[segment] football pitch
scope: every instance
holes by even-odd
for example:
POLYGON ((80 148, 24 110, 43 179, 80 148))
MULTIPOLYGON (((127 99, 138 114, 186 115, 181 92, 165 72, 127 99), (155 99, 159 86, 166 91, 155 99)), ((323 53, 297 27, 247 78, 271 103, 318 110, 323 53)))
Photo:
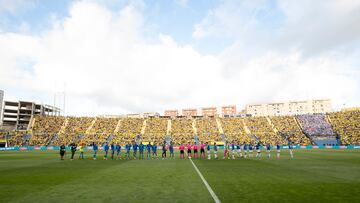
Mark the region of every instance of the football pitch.
MULTIPOLYGON (((215 202, 212 196, 189 159, 180 160, 177 153, 175 159, 159 160, 102 160, 102 153, 100 152, 97 160, 91 160, 91 151, 85 151, 85 160, 79 160, 69 161, 69 151, 64 161, 60 160, 58 151, 1 151, 0 156, 0 170, 1 174, 0 189, 0 202, 152 202, 215 202)), ((360 202, 360 150, 336 149, 300 149, 295 151, 295 158, 291 160, 287 150, 283 150, 280 160, 276 159, 274 150, 270 159, 266 158, 264 151, 261 158, 227 160, 229 159, 207 160, 193 159, 193 162, 212 190, 221 202, 360 202)))

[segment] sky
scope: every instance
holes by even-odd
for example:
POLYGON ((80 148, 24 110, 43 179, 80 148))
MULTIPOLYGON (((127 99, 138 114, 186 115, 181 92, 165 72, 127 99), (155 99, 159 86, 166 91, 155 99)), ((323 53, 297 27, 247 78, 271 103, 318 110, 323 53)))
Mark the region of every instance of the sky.
POLYGON ((360 106, 360 1, 346 0, 182 0, 67 0, 60 1, 45 0, 0 0, 0 89, 5 90, 5 100, 28 100, 58 106, 65 109, 65 115, 92 116, 103 114, 114 115, 131 113, 152 112, 162 113, 167 109, 197 108, 211 106, 236 105, 240 111, 246 104, 315 99, 331 99, 335 110, 345 107, 360 106))

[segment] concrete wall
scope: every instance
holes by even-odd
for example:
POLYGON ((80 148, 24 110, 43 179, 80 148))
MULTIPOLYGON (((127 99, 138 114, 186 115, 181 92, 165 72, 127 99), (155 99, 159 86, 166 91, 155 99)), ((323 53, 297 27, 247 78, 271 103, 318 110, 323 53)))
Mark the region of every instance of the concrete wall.
POLYGON ((3 111, 3 103, 4 91, 0 90, 0 125, 2 125, 2 121, 3 111))

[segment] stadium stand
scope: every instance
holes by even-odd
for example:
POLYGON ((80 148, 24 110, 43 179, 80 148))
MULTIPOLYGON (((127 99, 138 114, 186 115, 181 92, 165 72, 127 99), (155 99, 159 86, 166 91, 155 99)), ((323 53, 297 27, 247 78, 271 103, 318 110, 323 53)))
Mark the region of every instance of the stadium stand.
POLYGON ((34 125, 31 130, 32 137, 31 137, 30 141, 30 145, 46 145, 49 140, 54 136, 59 133, 60 130, 65 121, 65 117, 57 116, 36 116, 34 125))
POLYGON ((270 119, 275 128, 278 132, 283 134, 287 136, 294 144, 298 145, 309 145, 311 144, 311 140, 303 133, 294 116, 278 116, 274 117, 271 117, 270 119))
POLYGON ((18 131, 14 131, 14 132, 9 133, 9 140, 8 142, 9 146, 23 146, 25 141, 24 139, 24 135, 23 133, 18 131))
POLYGON ((8 132, 3 131, 5 132, 0 132, 0 140, 5 140, 7 137, 8 132))
POLYGON ((92 141, 98 142, 99 143, 103 143, 114 133, 116 126, 118 122, 118 119, 114 118, 97 118, 94 124, 87 134, 93 135, 93 140, 83 140, 86 144, 91 144, 92 141))
POLYGON ((142 140, 147 141, 154 141, 157 143, 161 143, 163 142, 167 132, 168 120, 169 119, 163 118, 148 118, 146 122, 146 126, 144 134, 142 138, 142 140))
POLYGON ((195 135, 192 124, 194 120, 193 119, 185 118, 180 118, 172 120, 171 127, 171 133, 173 141, 176 144, 186 143, 189 141, 195 140, 194 139, 194 135, 195 135))
POLYGON ((88 145, 94 142, 101 144, 107 141, 123 144, 131 142, 140 135, 143 141, 162 143, 167 134, 171 135, 174 143, 178 145, 182 143, 193 142, 196 134, 201 142, 223 142, 221 134, 223 133, 228 141, 243 142, 250 142, 259 141, 274 145, 278 143, 286 146, 288 137, 295 144, 304 145, 308 145, 322 138, 332 137, 334 140, 336 135, 340 136, 342 144, 360 144, 360 110, 352 110, 324 114, 266 117, 226 118, 174 118, 170 120, 167 118, 128 118, 76 117, 34 116, 34 122, 29 132, 23 131, 11 131, 6 138, 9 146, 37 145, 38 146, 55 145, 75 143, 83 142, 88 145))
POLYGON ((87 117, 67 117, 67 123, 65 127, 64 132, 60 132, 57 138, 53 143, 54 145, 58 145, 63 144, 68 145, 73 142, 77 142, 80 137, 84 135, 85 135, 86 131, 89 127, 94 119, 95 118, 87 117))
POLYGON ((204 142, 221 141, 221 137, 220 137, 218 128, 217 123, 215 118, 197 118, 196 121, 197 134, 199 138, 199 141, 204 142))
POLYGON ((352 111, 343 111, 339 112, 329 113, 329 119, 333 127, 335 132, 341 137, 341 143, 346 145, 351 144, 360 144, 360 112, 359 110, 356 110, 352 111))
POLYGON ((314 139, 318 137, 323 137, 334 136, 334 133, 332 128, 330 124, 327 120, 325 114, 306 114, 302 115, 298 115, 297 118, 302 128, 303 132, 314 139))
POLYGON ((112 141, 117 143, 121 143, 123 145, 122 146, 126 143, 131 141, 134 140, 137 135, 141 134, 142 126, 143 128, 144 119, 140 118, 125 118, 120 120, 120 126, 117 133, 116 132, 112 141))
POLYGON ((251 141, 250 137, 246 134, 244 127, 244 119, 242 118, 222 118, 220 119, 225 136, 226 136, 227 140, 232 141, 244 143, 242 142, 249 142, 251 141))
POLYGON ((247 126, 250 131, 252 138, 255 141, 260 141, 263 143, 270 143, 271 145, 275 145, 278 143, 283 145, 287 144, 285 139, 275 132, 274 130, 266 118, 267 117, 249 117, 244 120, 247 126))

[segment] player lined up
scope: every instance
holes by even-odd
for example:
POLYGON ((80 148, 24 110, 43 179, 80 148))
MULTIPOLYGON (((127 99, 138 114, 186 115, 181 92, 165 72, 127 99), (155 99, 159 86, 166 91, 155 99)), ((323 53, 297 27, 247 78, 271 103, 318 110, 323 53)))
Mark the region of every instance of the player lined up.
MULTIPOLYGON (((122 148, 119 144, 110 143, 112 144, 104 143, 103 148, 104 154, 103 159, 107 161, 110 149, 110 156, 111 160, 132 159, 159 159, 157 152, 158 148, 157 143, 149 143, 145 145, 142 143, 139 144, 135 143, 129 143, 124 146, 125 152, 122 158, 121 153, 122 148), (144 157, 144 151, 146 151, 146 157, 144 157), (139 156, 137 155, 139 150, 139 156)), ((242 144, 233 142, 231 143, 225 143, 223 159, 250 158, 254 158, 254 148, 256 152, 255 158, 261 158, 261 149, 264 148, 266 152, 266 157, 271 158, 271 150, 273 147, 268 143, 263 146, 260 142, 255 144, 251 143, 244 143, 242 144)), ((185 159, 185 148, 187 151, 187 156, 189 159, 194 158, 206 159, 205 150, 206 148, 207 159, 212 159, 210 158, 218 159, 218 151, 219 147, 216 142, 212 145, 207 142, 198 144, 188 142, 186 145, 182 144, 179 147, 180 155, 180 159, 185 159), (200 158, 198 155, 198 149, 200 149, 200 158)), ((173 141, 166 145, 165 141, 162 145, 162 150, 161 159, 167 159, 167 150, 170 154, 170 159, 175 159, 173 141)), ((92 147, 93 152, 92 154, 93 160, 96 160, 99 148, 97 144, 93 142, 92 147)), ((70 144, 71 160, 74 159, 75 152, 78 148, 76 144, 70 144)), ((280 158, 282 145, 278 144, 275 146, 276 150, 276 159, 280 158)), ((61 159, 62 161, 66 151, 66 146, 62 145, 60 147, 60 153, 61 159)), ((79 148, 80 154, 78 159, 84 159, 84 146, 80 144, 79 148)), ((288 147, 291 159, 293 156, 293 145, 291 141, 288 141, 288 147)))

